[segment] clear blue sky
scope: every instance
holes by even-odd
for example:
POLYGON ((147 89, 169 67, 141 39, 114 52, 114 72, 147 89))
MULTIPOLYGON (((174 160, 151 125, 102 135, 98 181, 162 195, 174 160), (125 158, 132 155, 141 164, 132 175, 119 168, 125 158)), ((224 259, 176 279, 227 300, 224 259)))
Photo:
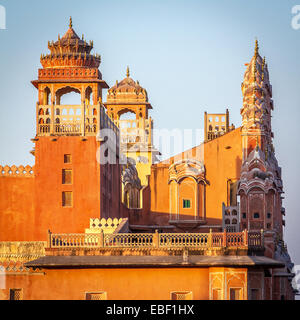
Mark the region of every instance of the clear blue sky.
POLYGON ((231 121, 237 126, 241 125, 240 109, 242 105, 241 86, 246 63, 250 61, 253 54, 255 37, 260 41, 260 54, 267 57, 274 96, 273 130, 275 134, 274 142, 278 159, 283 169, 283 178, 286 194, 285 204, 287 216, 286 238, 293 260, 300 265, 299 229, 300 223, 299 200, 300 157, 299 142, 300 100, 300 32, 291 28, 292 7, 300 2, 285 0, 209 0, 204 1, 198 0, 93 0, 79 1, 63 0, 40 1, 0 0, 0 4, 7 8, 7 30, 0 30, 1 49, 0 54, 0 136, 1 164, 33 164, 34 159, 29 153, 33 146, 30 140, 35 134, 35 108, 37 93, 30 81, 37 78, 40 54, 47 53, 47 42, 67 32, 69 16, 73 17, 74 28, 80 37, 84 33, 87 40, 94 40, 95 51, 102 55, 101 71, 105 80, 111 85, 124 78, 127 65, 131 67, 132 77, 139 80, 147 90, 154 109, 151 114, 157 128, 203 128, 203 112, 223 112, 228 107, 231 113, 231 121))

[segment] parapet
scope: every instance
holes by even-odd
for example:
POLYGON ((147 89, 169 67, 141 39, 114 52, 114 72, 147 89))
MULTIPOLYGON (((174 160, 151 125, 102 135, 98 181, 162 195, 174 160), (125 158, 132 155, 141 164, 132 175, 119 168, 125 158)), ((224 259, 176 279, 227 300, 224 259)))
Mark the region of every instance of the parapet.
POLYGON ((26 167, 22 166, 16 167, 18 166, 12 165, 14 166, 4 166, 6 167, 0 166, 0 177, 33 177, 34 175, 34 167, 32 167, 28 165, 26 167))

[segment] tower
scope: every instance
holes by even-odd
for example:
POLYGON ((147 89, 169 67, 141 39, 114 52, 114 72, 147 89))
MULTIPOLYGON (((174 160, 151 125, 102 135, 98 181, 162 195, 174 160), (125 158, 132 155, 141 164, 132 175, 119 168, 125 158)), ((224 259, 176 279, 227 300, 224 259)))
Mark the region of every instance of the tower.
POLYGON ((271 125, 271 111, 273 110, 272 91, 272 87, 269 81, 269 73, 265 58, 262 59, 258 51, 258 43, 256 40, 255 47, 255 54, 247 68, 242 86, 242 90, 244 98, 243 107, 241 111, 243 121, 242 128, 243 162, 238 192, 240 196, 241 224, 241 228, 253 231, 263 230, 268 234, 277 239, 282 239, 283 233, 282 228, 284 224, 283 216, 286 212, 282 206, 282 201, 283 187, 281 177, 281 169, 278 165, 275 155, 275 151, 272 142, 273 135, 271 125))
POLYGON ((151 166, 156 160, 156 156, 160 154, 153 146, 153 120, 149 116, 149 112, 152 108, 151 104, 149 103, 147 91, 140 85, 139 81, 134 81, 130 76, 129 66, 126 71, 126 77, 120 82, 116 81, 116 85, 108 90, 107 101, 105 104, 109 116, 120 129, 120 140, 121 152, 135 164, 142 186, 148 185, 148 180, 147 176, 151 174, 151 166), (134 119, 130 120, 126 119, 122 120, 121 117, 129 113, 134 114, 134 119))
POLYGON ((258 41, 256 39, 255 46, 255 53, 250 63, 246 64, 247 68, 242 85, 243 101, 243 106, 241 110, 242 120, 242 133, 243 155, 243 161, 246 160, 251 151, 255 149, 257 141, 260 148, 264 152, 268 153, 272 151, 272 141, 273 135, 271 127, 271 113, 274 108, 272 97, 272 87, 269 80, 268 66, 265 59, 262 58, 259 53, 258 41))
MULTIPOLYGON (((99 218, 118 217, 120 210, 119 201, 112 201, 112 194, 119 200, 120 192, 120 169, 118 164, 100 164, 96 157, 104 143, 99 137, 98 133, 101 129, 110 128, 118 135, 118 129, 105 113, 105 109, 102 103, 102 90, 109 87, 102 79, 102 75, 98 68, 102 60, 98 54, 92 54, 93 41, 87 42, 84 38, 80 39, 73 28, 72 18, 70 18, 69 28, 63 37, 58 36, 57 42, 48 42, 49 54, 40 56, 43 68, 38 71, 38 80, 31 82, 38 90, 38 100, 36 108, 36 120, 37 130, 35 140, 35 167, 36 181, 35 185, 36 201, 36 222, 42 232, 49 229, 53 232, 62 229, 66 232, 82 232, 89 223, 89 218, 99 218), (70 93, 78 93, 79 101, 76 105, 63 103, 62 99, 70 93)), ((114 151, 118 157, 117 146, 114 151)))

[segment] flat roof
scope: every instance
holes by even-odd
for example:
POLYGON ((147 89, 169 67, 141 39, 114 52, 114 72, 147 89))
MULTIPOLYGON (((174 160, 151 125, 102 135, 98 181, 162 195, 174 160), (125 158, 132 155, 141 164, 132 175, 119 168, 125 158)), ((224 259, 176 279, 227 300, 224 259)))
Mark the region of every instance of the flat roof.
POLYGON ((46 256, 25 264, 26 267, 49 268, 110 268, 118 267, 131 268, 139 268, 150 267, 154 268, 171 267, 253 267, 257 266, 271 268, 280 268, 285 266, 284 263, 279 261, 262 256, 197 256, 188 256, 187 262, 184 263, 183 256, 46 256))

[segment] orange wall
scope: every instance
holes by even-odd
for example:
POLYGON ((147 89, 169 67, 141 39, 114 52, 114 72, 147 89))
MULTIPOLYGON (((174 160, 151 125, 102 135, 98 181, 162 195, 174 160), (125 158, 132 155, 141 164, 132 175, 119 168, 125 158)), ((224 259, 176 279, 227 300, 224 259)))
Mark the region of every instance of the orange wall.
POLYGON ((205 267, 201 268, 132 268, 78 269, 54 269, 44 270, 28 276, 24 275, 8 275, 6 278, 6 289, 0 291, 0 300, 5 300, 9 299, 9 289, 23 289, 23 300, 85 300, 85 293, 107 292, 108 300, 170 300, 170 293, 176 291, 193 291, 193 300, 209 300, 210 296, 209 291, 216 288, 220 288, 224 294, 223 298, 230 299, 230 288, 242 288, 243 292, 241 299, 247 299, 247 289, 248 285, 247 274, 248 272, 246 268, 212 268, 205 267))
POLYGON ((34 199, 35 179, 32 177, 0 177, 0 241, 21 241, 31 237, 32 227, 30 226, 36 225, 35 220, 35 204, 34 199))
MULTIPOLYGON (((78 269, 68 270, 45 270, 46 276, 33 275, 29 277, 23 276, 9 276, 6 283, 7 289, 12 288, 24 288, 24 300, 85 300, 85 293, 106 291, 110 300, 170 300, 170 291, 193 291, 194 299, 199 299, 208 300, 209 283, 208 268, 191 268, 187 269, 181 268, 160 268, 130 269, 108 269, 88 269, 82 270, 78 269)), ((0 299, 8 299, 8 290, 4 290, 0 299)))
MULTIPOLYGON (((240 176, 242 157, 242 149, 241 132, 239 128, 221 137, 206 143, 202 146, 197 147, 187 151, 180 155, 182 159, 186 158, 200 160, 196 158, 197 148, 203 148, 204 153, 199 153, 203 157, 206 170, 206 179, 209 183, 206 188, 206 214, 208 225, 222 224, 222 205, 223 201, 227 206, 227 183, 228 179, 237 180, 240 176)), ((151 215, 157 224, 168 223, 170 208, 170 194, 168 181, 169 179, 169 166, 176 161, 177 156, 168 160, 168 163, 164 162, 152 166, 152 170, 150 178, 150 186, 149 191, 151 199, 151 215)), ((185 193, 185 197, 194 199, 194 194, 189 196, 185 193)))
POLYGON ((242 162, 242 147, 241 130, 239 128, 219 138, 205 144, 204 151, 206 174, 206 178, 209 183, 206 189, 206 213, 208 224, 222 223, 222 205, 223 201, 227 206, 227 196, 228 198, 227 184, 228 178, 236 181, 240 178, 240 174, 242 162))
POLYGON ((0 177, 0 241, 43 241, 47 240, 49 229, 54 233, 83 233, 90 224, 90 218, 101 218, 101 201, 106 201, 107 213, 110 217, 120 217, 120 165, 102 166, 101 170, 96 158, 97 151, 100 146, 95 137, 88 137, 86 141, 82 141, 81 137, 56 137, 57 141, 52 141, 53 137, 40 137, 36 144, 36 151, 35 177, 29 178, 0 177), (73 207, 65 209, 62 205, 62 191, 73 191, 73 207), (73 169, 73 183, 69 185, 62 185, 62 169, 73 169), (64 154, 72 154, 72 164, 64 164, 64 154), (107 183, 107 177, 111 175, 111 183, 107 183), (105 184, 105 188, 100 188, 100 181, 105 184), (104 178, 104 170, 108 172, 104 178), (110 185, 111 190, 107 189, 110 185))

